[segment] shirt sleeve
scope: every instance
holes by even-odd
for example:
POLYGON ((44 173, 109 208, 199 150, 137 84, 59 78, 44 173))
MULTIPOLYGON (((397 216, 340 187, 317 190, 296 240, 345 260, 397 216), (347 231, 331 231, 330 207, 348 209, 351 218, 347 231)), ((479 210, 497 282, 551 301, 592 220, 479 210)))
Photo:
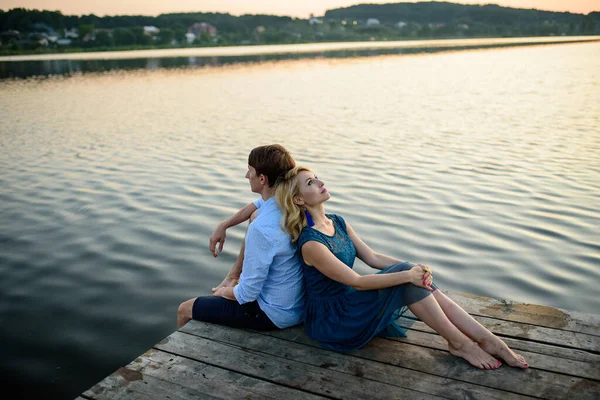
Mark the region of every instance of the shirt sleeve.
POLYGON ((259 198, 253 201, 253 203, 257 208, 258 210, 263 204, 264 206, 264 201, 262 197, 259 197, 259 198))
POLYGON ((244 259, 239 283, 234 288, 234 294, 239 304, 251 302, 257 299, 262 289, 269 272, 269 268, 273 262, 274 256, 274 243, 268 238, 268 234, 251 224, 246 235, 245 244, 244 259))

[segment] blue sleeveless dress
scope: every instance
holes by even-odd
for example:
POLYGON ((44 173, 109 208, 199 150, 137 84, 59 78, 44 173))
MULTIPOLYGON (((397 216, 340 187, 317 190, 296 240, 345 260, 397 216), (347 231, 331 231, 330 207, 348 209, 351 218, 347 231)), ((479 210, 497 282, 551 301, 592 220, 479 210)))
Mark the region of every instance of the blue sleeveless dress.
MULTIPOLYGON (((304 319, 307 335, 318 342, 324 347, 339 351, 352 351, 365 345, 375 336, 407 336, 394 321, 407 310, 407 306, 428 296, 432 292, 408 283, 384 289, 366 290, 358 290, 329 278, 314 267, 306 265, 301 256, 307 299, 304 319)), ((334 222, 335 234, 330 236, 308 226, 301 231, 297 247, 300 254, 302 246, 309 241, 316 241, 325 245, 336 257, 350 268, 352 268, 356 257, 356 249, 347 233, 344 218, 334 214, 325 215, 334 222)), ((390 265, 379 273, 397 272, 411 269, 414 264, 407 262, 390 265)))

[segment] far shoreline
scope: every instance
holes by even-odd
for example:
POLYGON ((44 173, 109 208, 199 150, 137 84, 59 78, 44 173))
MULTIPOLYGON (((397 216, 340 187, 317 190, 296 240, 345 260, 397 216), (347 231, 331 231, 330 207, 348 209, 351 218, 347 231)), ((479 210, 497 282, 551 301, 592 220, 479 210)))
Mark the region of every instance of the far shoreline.
POLYGON ((428 47, 464 47, 501 46, 510 45, 575 43, 600 41, 600 36, 545 36, 541 37, 483 38, 455 39, 426 39, 416 40, 382 41, 342 42, 260 45, 178 48, 166 48, 139 50, 113 50, 107 51, 54 53, 0 56, 0 62, 46 61, 63 60, 109 60, 151 58, 200 57, 217 57, 262 55, 296 53, 310 53, 347 50, 394 49, 428 47))

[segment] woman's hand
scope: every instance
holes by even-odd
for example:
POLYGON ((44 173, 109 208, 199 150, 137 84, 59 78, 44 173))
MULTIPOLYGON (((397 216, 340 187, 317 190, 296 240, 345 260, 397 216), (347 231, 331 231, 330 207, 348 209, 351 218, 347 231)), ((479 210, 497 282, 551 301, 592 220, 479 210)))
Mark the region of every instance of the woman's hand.
POLYGON ((432 272, 430 267, 421 264, 417 264, 409 270, 413 275, 413 279, 410 281, 413 285, 427 289, 431 291, 432 290, 431 285, 433 277, 432 276, 432 272))
POLYGON ((416 264, 422 267, 425 272, 425 277, 424 281, 427 286, 431 286, 433 279, 433 273, 431 267, 421 264, 416 264))

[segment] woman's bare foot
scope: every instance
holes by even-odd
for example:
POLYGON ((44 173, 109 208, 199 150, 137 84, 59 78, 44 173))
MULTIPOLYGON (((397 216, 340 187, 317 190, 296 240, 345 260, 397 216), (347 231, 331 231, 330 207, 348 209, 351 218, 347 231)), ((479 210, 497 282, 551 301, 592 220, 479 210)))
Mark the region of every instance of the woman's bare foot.
POLYGON ((469 341, 460 347, 452 346, 449 342, 449 350, 451 354, 464 359, 474 366, 480 369, 489 369, 487 370, 495 369, 501 366, 501 362, 480 348, 477 343, 469 341))
POLYGON ((490 332, 488 336, 479 342, 479 346, 486 352, 493 356, 503 359, 507 364, 511 366, 525 369, 529 366, 524 357, 516 353, 511 349, 497 336, 490 332))

